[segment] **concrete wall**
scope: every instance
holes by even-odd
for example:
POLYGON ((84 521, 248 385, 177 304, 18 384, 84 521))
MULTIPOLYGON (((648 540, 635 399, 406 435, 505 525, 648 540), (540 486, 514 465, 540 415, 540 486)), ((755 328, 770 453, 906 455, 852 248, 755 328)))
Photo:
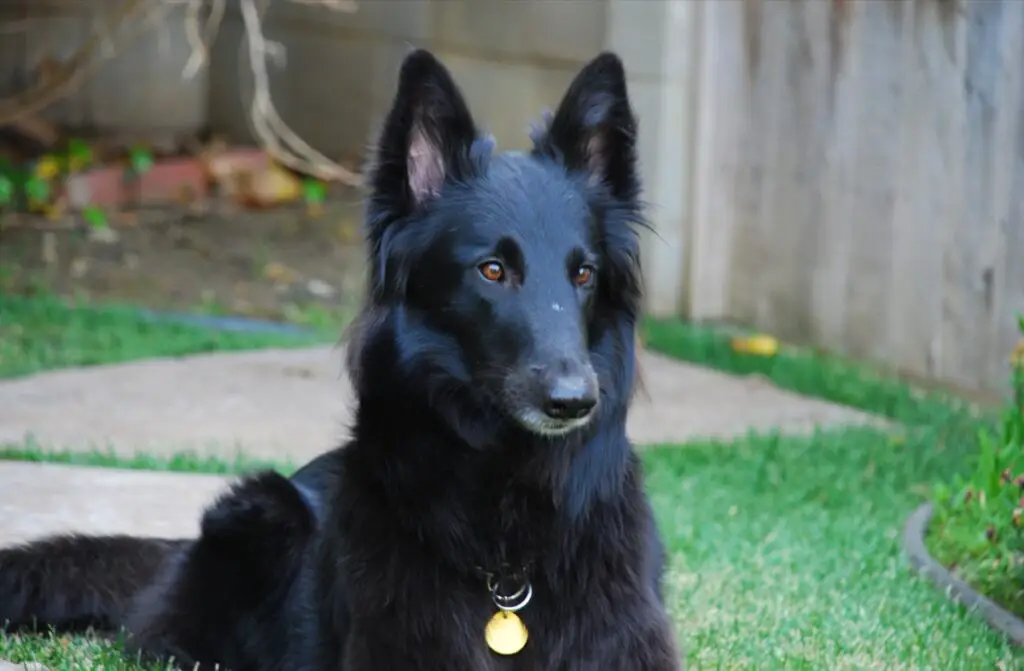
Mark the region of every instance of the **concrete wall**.
MULTIPOLYGON (((117 48, 106 51, 99 67, 77 87, 42 112, 43 117, 65 127, 95 128, 103 132, 137 133, 153 139, 196 132, 204 127, 207 115, 207 75, 202 70, 195 78, 185 81, 181 76, 190 52, 184 29, 184 10, 181 4, 169 9, 160 27, 133 38, 127 33, 114 34, 111 41, 117 48)), ((0 0, 0 96, 5 97, 27 89, 36 83, 40 66, 48 59, 63 61, 70 57, 97 28, 121 0, 92 0, 80 3, 47 3, 30 0, 0 0)))
MULTIPOLYGON (((529 122, 543 109, 556 104, 566 85, 584 61, 596 54, 605 44, 607 4, 604 0, 360 0, 358 12, 350 14, 276 1, 265 19, 267 36, 285 46, 287 63, 271 72, 271 89, 280 116, 312 145, 330 157, 363 152, 372 140, 375 126, 391 101, 400 60, 412 46, 429 47, 445 60, 464 89, 475 116, 497 136, 502 147, 525 147, 529 122)), ((244 34, 241 18, 236 14, 228 18, 215 48, 210 76, 209 122, 214 130, 238 141, 251 138, 244 103, 252 93, 247 57, 242 54, 244 34)))

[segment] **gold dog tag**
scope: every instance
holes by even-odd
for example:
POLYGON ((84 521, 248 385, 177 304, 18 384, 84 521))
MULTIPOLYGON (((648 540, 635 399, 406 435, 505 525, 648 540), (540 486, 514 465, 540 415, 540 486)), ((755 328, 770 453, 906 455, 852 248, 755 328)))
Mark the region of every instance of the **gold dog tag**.
POLYGON ((497 654, 506 655, 514 655, 521 651, 526 645, 528 638, 528 632, 524 623, 515 613, 499 610, 489 621, 485 629, 485 637, 488 647, 497 654))

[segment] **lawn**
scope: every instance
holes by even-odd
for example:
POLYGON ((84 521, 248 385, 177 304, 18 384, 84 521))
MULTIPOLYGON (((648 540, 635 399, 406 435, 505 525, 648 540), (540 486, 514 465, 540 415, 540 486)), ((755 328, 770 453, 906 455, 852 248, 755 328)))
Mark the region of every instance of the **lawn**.
MULTIPOLYGON (((649 346, 691 360, 745 373, 751 366, 785 386, 847 402, 906 422, 908 429, 895 433, 866 428, 833 430, 802 438, 758 434, 733 442, 651 447, 643 451, 649 491, 671 558, 666 587, 690 669, 1023 669, 1024 658, 974 618, 947 602, 930 584, 910 576, 900 551, 899 533, 906 516, 930 491, 931 483, 962 470, 973 453, 979 419, 933 395, 923 395, 842 362, 786 351, 769 361, 734 356, 716 333, 688 325, 653 324, 648 337, 649 346)), ((86 638, 0 636, 0 657, 41 661, 53 669, 139 669, 117 658, 111 646, 86 638)), ((165 462, 140 456, 131 466, 227 472, 250 467, 181 457, 165 462)), ((7 458, 52 458, 26 446, 11 446, 7 458)), ((108 455, 85 455, 72 460, 100 465, 121 465, 108 455)), ((146 339, 157 351, 161 345, 157 328, 146 339)))
POLYGON ((27 298, 0 293, 0 377, 14 377, 55 368, 127 361, 158 356, 174 356, 222 350, 240 350, 261 347, 292 347, 330 339, 326 334, 317 333, 311 336, 271 333, 217 331, 192 325, 154 319, 143 315, 129 306, 69 306, 54 297, 27 298))

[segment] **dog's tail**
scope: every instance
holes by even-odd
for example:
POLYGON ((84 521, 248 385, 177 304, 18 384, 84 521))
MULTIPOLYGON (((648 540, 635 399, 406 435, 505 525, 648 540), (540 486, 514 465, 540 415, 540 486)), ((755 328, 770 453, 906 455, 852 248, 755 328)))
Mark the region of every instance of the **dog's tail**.
POLYGON ((153 582, 165 561, 186 547, 192 541, 115 536, 60 535, 0 550, 0 628, 21 629, 26 628, 53 629, 64 632, 82 631, 90 627, 96 630, 115 631, 122 626, 133 597, 153 582))

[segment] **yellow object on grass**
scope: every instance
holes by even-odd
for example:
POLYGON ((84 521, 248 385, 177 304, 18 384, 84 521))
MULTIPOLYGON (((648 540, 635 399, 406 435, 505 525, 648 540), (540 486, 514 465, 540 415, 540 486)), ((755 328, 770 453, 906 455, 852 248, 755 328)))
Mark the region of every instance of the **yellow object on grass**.
POLYGON ((732 339, 731 344, 734 351, 742 353, 768 357, 773 356, 779 351, 779 343, 777 339, 768 335, 756 335, 747 337, 740 337, 732 339))

